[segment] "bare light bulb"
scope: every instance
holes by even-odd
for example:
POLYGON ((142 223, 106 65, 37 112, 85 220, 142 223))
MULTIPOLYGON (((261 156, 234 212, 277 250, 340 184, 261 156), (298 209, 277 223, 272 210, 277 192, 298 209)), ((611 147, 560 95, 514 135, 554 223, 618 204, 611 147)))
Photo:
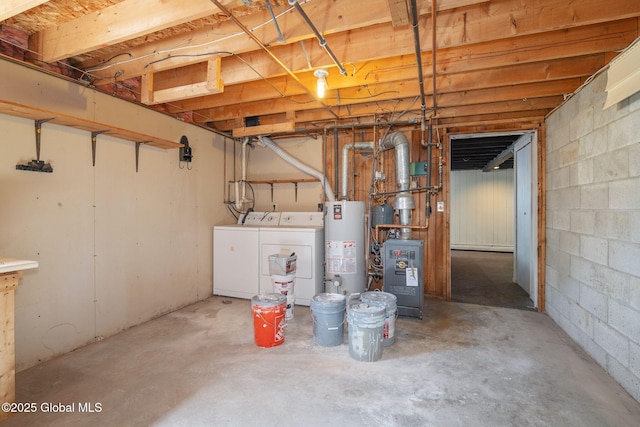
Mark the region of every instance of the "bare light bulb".
POLYGON ((319 69, 314 72, 314 76, 317 77, 317 94, 318 98, 324 98, 327 87, 326 77, 328 76, 328 72, 323 69, 319 69))

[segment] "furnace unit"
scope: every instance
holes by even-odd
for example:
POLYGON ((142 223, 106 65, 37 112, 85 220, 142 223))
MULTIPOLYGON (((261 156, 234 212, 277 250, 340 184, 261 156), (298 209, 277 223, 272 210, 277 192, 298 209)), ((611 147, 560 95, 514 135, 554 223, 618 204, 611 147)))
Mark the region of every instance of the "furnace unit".
POLYGON ((423 240, 387 240, 383 245, 384 256, 383 261, 384 272, 383 279, 383 290, 397 296, 398 315, 402 316, 415 317, 422 319, 423 303, 423 240))

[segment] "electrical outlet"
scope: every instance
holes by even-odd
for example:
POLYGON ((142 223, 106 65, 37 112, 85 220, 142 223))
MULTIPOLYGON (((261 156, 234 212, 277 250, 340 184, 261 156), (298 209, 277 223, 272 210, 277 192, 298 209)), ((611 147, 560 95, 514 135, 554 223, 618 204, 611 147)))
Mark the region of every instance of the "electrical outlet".
POLYGON ((444 212, 445 208, 445 205, 443 201, 439 201, 438 203, 437 201, 437 212, 444 212))

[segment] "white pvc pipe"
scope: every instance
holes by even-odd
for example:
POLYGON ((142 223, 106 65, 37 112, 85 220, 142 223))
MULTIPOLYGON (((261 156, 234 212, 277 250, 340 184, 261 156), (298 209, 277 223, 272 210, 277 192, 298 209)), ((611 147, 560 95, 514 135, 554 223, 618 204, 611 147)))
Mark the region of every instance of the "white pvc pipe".
POLYGON ((271 149, 274 153, 291 165, 295 167, 306 174, 318 179, 322 183, 325 193, 327 201, 335 201, 335 197, 330 184, 322 172, 318 171, 296 159, 284 151, 266 136, 259 137, 259 140, 267 147, 271 149))
POLYGON ((242 148, 242 203, 246 202, 246 178, 247 170, 246 172, 247 166, 247 145, 250 140, 248 137, 245 137, 243 141, 242 148))
POLYGON ((242 203, 239 197, 239 181, 235 181, 234 183, 235 191, 235 205, 236 209, 241 210, 242 206, 242 203))
POLYGON ((246 196, 246 189, 247 167, 247 145, 250 140, 248 137, 245 137, 242 144, 241 153, 241 181, 234 181, 235 193, 235 205, 236 209, 242 211, 244 205, 247 201, 246 196), (241 196, 240 193, 240 185, 242 185, 241 196))

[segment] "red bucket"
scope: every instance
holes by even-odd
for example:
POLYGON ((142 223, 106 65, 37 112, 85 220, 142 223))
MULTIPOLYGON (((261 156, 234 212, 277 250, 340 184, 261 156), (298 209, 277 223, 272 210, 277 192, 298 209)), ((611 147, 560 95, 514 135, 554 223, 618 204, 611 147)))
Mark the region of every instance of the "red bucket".
POLYGON ((273 347, 284 343, 284 333, 286 309, 286 296, 278 293, 269 293, 253 296, 251 305, 254 323, 254 336, 255 344, 260 347, 273 347))

